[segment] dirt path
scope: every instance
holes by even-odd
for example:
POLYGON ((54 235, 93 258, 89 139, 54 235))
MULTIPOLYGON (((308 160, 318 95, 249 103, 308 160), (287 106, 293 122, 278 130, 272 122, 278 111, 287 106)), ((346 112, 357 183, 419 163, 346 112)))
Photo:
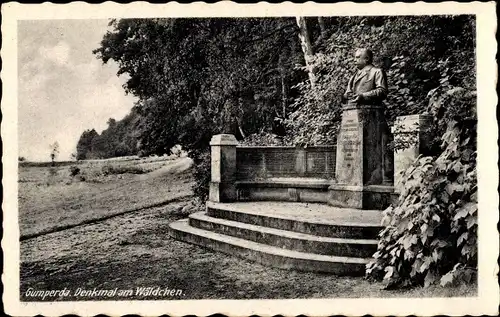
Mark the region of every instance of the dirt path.
POLYGON ((187 216, 181 212, 188 201, 184 201, 126 214, 96 223, 77 227, 21 242, 21 300, 34 301, 32 297, 26 296, 26 291, 30 288, 34 290, 54 290, 66 288, 71 290, 71 296, 45 299, 49 301, 60 300, 74 300, 193 299, 295 298, 418 296, 453 296, 467 294, 470 290, 458 289, 417 290, 390 292, 381 290, 381 284, 372 284, 361 278, 337 277, 325 274, 305 273, 274 269, 171 239, 167 232, 168 223, 187 216), (96 297, 74 296, 78 288, 86 290, 98 289, 105 290, 133 290, 133 295, 96 297), (148 296, 135 293, 138 287, 157 287, 183 291, 173 296, 148 296))

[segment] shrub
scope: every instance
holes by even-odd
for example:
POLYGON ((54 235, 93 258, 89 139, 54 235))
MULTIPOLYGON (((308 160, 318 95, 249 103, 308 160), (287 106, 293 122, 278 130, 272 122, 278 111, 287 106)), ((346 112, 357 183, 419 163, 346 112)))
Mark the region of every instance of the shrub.
POLYGON ((71 177, 73 177, 79 174, 80 174, 80 168, 78 166, 72 165, 74 166, 70 166, 69 170, 71 177))
POLYGON ((243 140, 241 142, 242 145, 251 146, 279 146, 284 145, 284 143, 283 138, 275 134, 262 131, 259 133, 252 134, 248 136, 243 140))
POLYGON ((102 173, 104 176, 111 175, 130 173, 131 174, 143 174, 148 172, 142 168, 138 166, 116 166, 109 164, 105 164, 107 165, 102 166, 102 173))
POLYGON ((56 179, 59 173, 57 168, 51 166, 48 170, 47 175, 46 186, 53 185, 57 182, 57 179, 56 179))
POLYGON ((380 234, 380 240, 374 258, 367 266, 367 276, 386 282, 388 287, 418 285, 427 286, 440 281, 441 285, 446 285, 461 279, 470 282, 475 275, 477 264, 477 187, 476 164, 476 131, 477 123, 475 107, 475 94, 460 88, 453 88, 443 92, 438 90, 432 91, 429 111, 435 115, 435 132, 443 131, 438 155, 419 158, 403 175, 403 187, 397 206, 392 206, 384 211, 384 222, 386 226, 380 234))
POLYGON ((211 177, 211 158, 210 151, 192 151, 189 156, 193 158, 194 167, 193 170, 194 183, 192 187, 195 196, 202 201, 207 201, 209 194, 209 185, 211 177))

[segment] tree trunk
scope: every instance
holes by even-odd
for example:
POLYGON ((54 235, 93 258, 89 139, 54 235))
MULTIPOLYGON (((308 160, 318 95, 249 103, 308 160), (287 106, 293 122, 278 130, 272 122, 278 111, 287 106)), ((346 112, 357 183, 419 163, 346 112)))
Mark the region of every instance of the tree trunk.
POLYGON ((238 129, 240 133, 242 138, 245 139, 246 137, 246 135, 243 130, 241 126, 240 120, 237 120, 237 123, 238 129))
POLYGON ((325 23, 323 17, 318 17, 318 22, 320 29, 321 38, 324 39, 326 38, 326 28, 325 23))
POLYGON ((285 76, 283 72, 281 72, 281 79, 282 97, 282 116, 283 120, 286 119, 286 115, 287 99, 287 88, 285 76))
POLYGON ((316 77, 313 70, 312 63, 313 56, 314 54, 306 21, 305 17, 296 17, 297 24, 299 28, 299 37, 304 55, 306 66, 311 84, 313 88, 316 82, 316 77))

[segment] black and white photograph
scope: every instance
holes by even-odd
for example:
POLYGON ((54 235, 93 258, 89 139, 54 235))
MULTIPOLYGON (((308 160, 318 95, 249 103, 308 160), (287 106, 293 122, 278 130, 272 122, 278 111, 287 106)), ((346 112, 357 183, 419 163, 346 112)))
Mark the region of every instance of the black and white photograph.
POLYGON ((3 5, 2 38, 4 96, 2 102, 4 258, 5 311, 12 315, 108 314, 171 315, 315 315, 497 314, 499 305, 498 268, 498 132, 496 118, 495 3, 448 3, 427 4, 280 4, 132 4, 3 5))

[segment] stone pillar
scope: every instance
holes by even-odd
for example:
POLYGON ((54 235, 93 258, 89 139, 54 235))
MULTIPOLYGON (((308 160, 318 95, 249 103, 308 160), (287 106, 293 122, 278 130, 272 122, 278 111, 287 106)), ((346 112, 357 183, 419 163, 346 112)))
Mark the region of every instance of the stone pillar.
POLYGON ((430 133, 432 122, 432 117, 429 115, 416 114, 418 115, 401 116, 396 118, 392 131, 394 135, 394 143, 395 147, 394 154, 394 169, 395 167, 394 177, 395 191, 400 193, 402 187, 401 180, 402 172, 408 168, 417 158, 421 154, 427 154, 429 150, 428 144, 429 145, 432 137, 430 133))
POLYGON ((343 108, 341 125, 337 142, 337 146, 335 183, 329 189, 329 203, 335 206, 368 209, 383 209, 389 204, 391 199, 390 195, 393 191, 392 184, 387 184, 387 177, 383 177, 389 172, 392 177, 392 154, 386 150, 389 131, 385 118, 383 107, 378 105, 348 105, 343 108))
POLYGON ((209 191, 209 200, 216 202, 228 202, 237 200, 237 194, 235 182, 236 180, 236 147, 238 143, 234 135, 228 134, 221 134, 213 136, 210 142, 211 150, 211 179, 209 191))

